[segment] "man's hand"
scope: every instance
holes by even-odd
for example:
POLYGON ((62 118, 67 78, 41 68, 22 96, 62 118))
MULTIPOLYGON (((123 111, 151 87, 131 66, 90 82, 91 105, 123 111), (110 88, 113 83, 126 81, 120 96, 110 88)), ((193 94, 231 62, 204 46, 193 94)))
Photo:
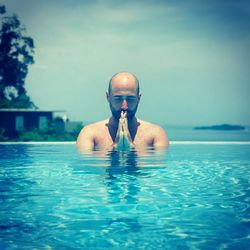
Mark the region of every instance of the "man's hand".
POLYGON ((127 118, 127 113, 123 111, 121 111, 121 115, 119 121, 119 125, 118 130, 120 129, 123 131, 121 132, 127 133, 127 132, 129 133, 128 129, 127 118))
POLYGON ((131 138, 130 133, 128 128, 127 113, 123 111, 121 111, 121 116, 120 116, 118 128, 115 140, 114 147, 118 147, 127 148, 134 147, 134 144, 131 138))

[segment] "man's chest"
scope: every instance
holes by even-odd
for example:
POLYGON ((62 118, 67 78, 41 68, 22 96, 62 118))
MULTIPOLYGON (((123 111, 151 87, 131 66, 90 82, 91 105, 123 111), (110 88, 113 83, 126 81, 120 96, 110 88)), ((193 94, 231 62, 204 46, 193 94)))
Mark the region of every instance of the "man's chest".
MULTIPOLYGON (((142 129, 138 129, 136 133, 133 141, 135 145, 135 146, 142 147, 152 146, 153 144, 153 137, 151 133, 142 129)), ((104 130, 100 130, 98 134, 96 135, 95 140, 95 146, 102 148, 108 148, 112 146, 114 142, 110 134, 108 129, 102 129, 104 130)))

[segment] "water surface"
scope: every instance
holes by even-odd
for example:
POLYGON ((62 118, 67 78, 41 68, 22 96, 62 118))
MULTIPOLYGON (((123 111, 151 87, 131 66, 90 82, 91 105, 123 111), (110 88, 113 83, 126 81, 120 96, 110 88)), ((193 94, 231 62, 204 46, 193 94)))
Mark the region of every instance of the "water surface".
POLYGON ((225 144, 217 145, 175 144, 170 146, 168 151, 141 150, 137 152, 111 152, 97 151, 90 153, 79 153, 73 145, 0 145, 0 179, 1 201, 0 215, 1 237, 1 245, 7 249, 165 249, 249 249, 250 214, 249 213, 250 145, 229 145, 225 144))

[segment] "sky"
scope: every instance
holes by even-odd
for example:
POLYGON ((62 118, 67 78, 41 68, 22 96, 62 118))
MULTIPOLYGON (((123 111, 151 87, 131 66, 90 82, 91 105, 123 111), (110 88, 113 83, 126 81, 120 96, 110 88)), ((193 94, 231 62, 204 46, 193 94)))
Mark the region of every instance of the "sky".
POLYGON ((27 30, 26 34, 34 39, 35 47, 35 64, 30 66, 25 86, 34 103, 41 109, 58 110, 65 110, 70 120, 88 122, 92 122, 108 118, 111 114, 105 95, 110 77, 120 71, 129 71, 135 74, 140 82, 142 97, 137 113, 138 118, 162 125, 207 125, 227 123, 234 124, 250 125, 250 1, 221 0, 198 1, 129 1, 61 0, 56 1, 2 0, 1 3, 5 5, 8 14, 16 13, 27 30))

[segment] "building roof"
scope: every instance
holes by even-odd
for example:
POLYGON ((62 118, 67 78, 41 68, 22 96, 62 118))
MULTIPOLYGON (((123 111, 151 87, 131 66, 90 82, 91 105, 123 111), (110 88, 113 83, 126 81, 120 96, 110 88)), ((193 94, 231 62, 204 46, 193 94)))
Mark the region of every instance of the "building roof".
POLYGON ((1 110, 0 108, 0 112, 67 112, 64 110, 47 110, 35 109, 31 109, 19 108, 21 109, 13 108, 2 108, 1 110))

